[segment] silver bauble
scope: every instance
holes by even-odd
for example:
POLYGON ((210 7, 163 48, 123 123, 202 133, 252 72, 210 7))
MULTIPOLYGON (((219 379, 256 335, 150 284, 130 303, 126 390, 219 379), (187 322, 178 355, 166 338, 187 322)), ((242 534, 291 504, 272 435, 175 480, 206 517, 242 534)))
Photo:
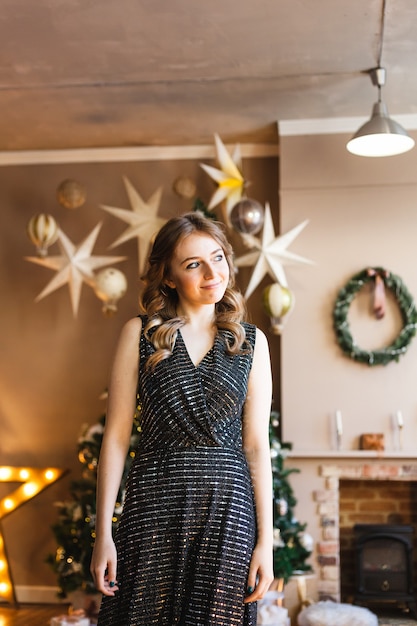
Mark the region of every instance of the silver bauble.
POLYGON ((232 207, 230 214, 230 221, 234 229, 238 232, 244 234, 249 234, 253 235, 257 233, 261 230, 264 220, 264 207, 258 202, 250 198, 244 198, 232 207))

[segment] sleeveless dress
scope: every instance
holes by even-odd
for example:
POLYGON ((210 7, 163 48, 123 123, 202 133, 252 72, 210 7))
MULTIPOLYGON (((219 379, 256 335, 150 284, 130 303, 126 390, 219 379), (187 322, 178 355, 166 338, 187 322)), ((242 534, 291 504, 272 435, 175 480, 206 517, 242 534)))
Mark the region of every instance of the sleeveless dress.
MULTIPOLYGON (((256 603, 244 604, 249 566, 256 539, 255 511, 252 485, 246 458, 242 450, 242 414, 252 362, 252 354, 227 356, 222 337, 229 331, 219 331, 212 347, 196 367, 191 360, 179 330, 173 354, 158 364, 153 372, 145 371, 144 364, 148 356, 154 352, 154 346, 141 333, 139 388, 142 435, 128 478, 123 512, 116 536, 119 590, 114 597, 103 596, 97 626, 256 626, 256 603)), ((254 347, 256 327, 244 322, 247 340, 254 347)))

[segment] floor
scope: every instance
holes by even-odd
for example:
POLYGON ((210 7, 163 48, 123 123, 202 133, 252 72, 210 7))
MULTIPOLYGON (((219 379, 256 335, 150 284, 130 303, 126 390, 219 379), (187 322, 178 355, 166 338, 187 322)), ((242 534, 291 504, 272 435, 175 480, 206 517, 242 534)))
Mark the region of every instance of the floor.
POLYGON ((409 612, 402 611, 399 609, 397 610, 381 610, 381 612, 375 611, 377 613, 379 626, 417 626, 417 618, 415 617, 409 612))
MULTIPOLYGON (((10 606, 0 606, 0 626, 49 626, 51 618, 67 613, 67 607, 64 605, 37 605, 32 604, 28 605, 20 605, 18 609, 10 606)), ((401 615, 401 613, 395 612, 378 617, 379 626, 417 626, 417 620, 406 614, 401 615)))
POLYGON ((33 605, 35 604, 25 605, 21 604, 18 608, 0 605, 0 626, 49 626, 51 618, 68 613, 68 607, 62 604, 56 605, 33 605))
POLYGON ((379 626, 417 626, 417 620, 406 616, 402 617, 379 617, 378 620, 379 626))

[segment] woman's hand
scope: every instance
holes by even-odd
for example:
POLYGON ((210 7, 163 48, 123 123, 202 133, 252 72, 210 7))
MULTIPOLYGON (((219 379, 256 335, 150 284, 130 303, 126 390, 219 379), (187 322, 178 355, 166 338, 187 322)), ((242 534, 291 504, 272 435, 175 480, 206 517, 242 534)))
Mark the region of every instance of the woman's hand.
POLYGON ((107 596, 114 596, 118 588, 116 579, 117 559, 117 553, 114 543, 112 539, 101 541, 97 539, 94 546, 90 568, 94 583, 97 590, 107 596))
POLYGON ((269 588, 274 579, 273 570, 273 551, 271 546, 264 546, 260 544, 257 544, 254 549, 249 570, 247 585, 247 595, 244 601, 246 603, 253 602, 262 599, 269 588))

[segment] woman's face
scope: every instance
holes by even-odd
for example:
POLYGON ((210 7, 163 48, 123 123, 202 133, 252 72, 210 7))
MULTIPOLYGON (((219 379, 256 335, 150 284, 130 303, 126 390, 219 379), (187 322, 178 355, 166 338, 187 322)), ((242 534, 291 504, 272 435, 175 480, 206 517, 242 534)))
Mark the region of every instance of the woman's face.
POLYGON ((208 304, 213 305, 221 300, 229 282, 229 267, 223 249, 217 241, 207 234, 200 232, 194 232, 180 240, 176 247, 170 264, 169 279, 165 283, 170 287, 176 289, 180 303, 195 307, 208 304))

